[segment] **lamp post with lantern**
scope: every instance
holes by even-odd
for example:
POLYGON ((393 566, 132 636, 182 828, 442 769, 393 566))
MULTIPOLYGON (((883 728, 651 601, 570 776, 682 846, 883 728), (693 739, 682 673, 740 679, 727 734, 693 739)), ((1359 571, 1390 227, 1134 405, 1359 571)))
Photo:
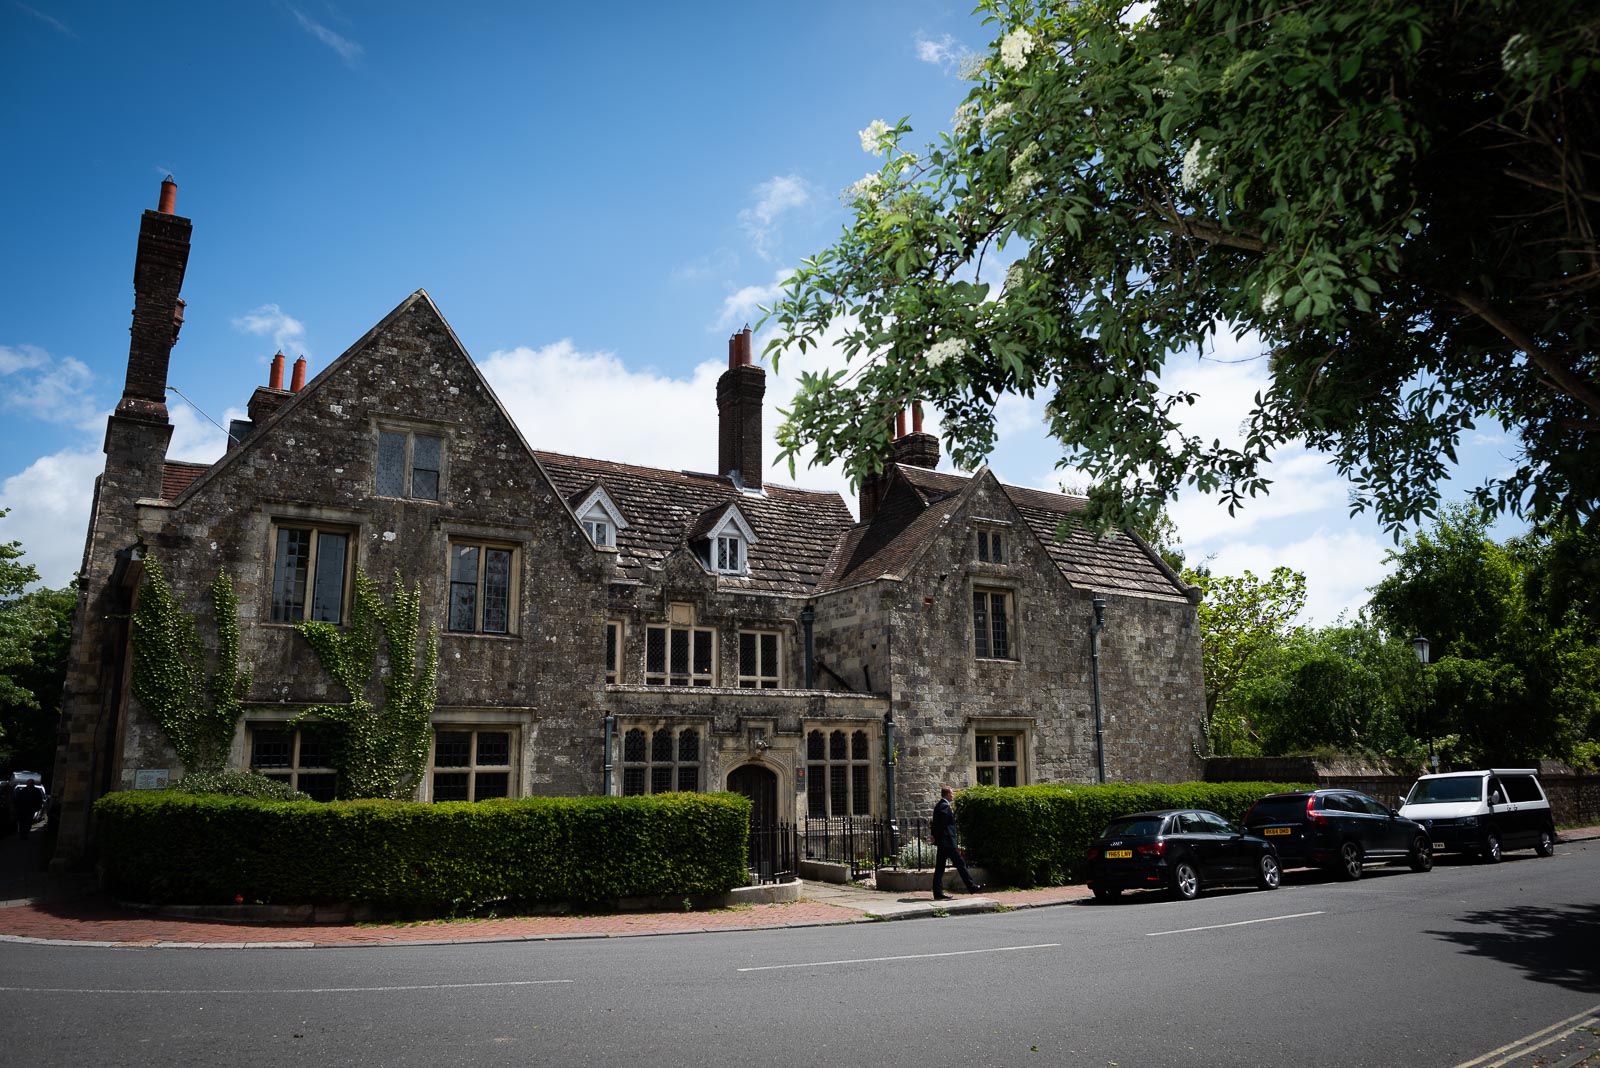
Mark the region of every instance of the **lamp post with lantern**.
POLYGON ((1437 773, 1438 769, 1438 760, 1434 747, 1429 711, 1427 676, 1426 668, 1430 661, 1430 642, 1426 637, 1418 636, 1411 640, 1412 647, 1420 666, 1423 692, 1423 726, 1428 742, 1430 771, 1437 773))

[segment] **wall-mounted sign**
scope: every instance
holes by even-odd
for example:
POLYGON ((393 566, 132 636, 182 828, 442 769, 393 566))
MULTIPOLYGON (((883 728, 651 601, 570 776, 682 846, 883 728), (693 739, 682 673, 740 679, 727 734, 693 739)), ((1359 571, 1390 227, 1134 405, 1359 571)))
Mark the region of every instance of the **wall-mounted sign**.
POLYGON ((806 782, 805 778, 806 770, 804 764, 796 767, 795 771, 796 779, 796 787, 798 791, 804 791, 806 787, 806 782))
POLYGON ((135 771, 134 784, 134 790, 155 790, 167 788, 169 780, 169 769, 139 769, 135 771))

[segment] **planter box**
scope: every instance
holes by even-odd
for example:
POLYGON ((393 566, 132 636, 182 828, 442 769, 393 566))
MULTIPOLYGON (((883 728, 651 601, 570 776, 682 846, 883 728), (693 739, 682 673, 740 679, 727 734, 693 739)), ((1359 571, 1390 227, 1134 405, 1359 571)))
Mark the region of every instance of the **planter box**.
POLYGON ((848 864, 803 859, 798 861, 798 874, 800 878, 839 884, 848 884, 851 880, 851 870, 848 864))
MULTIPOLYGON (((879 891, 902 893, 932 890, 933 869, 878 868, 875 873, 876 886, 879 891)), ((958 873, 951 867, 947 867, 943 880, 945 889, 960 892, 964 889, 958 873)), ((969 871, 975 882, 983 883, 987 881, 987 873, 981 868, 969 866, 969 871)))

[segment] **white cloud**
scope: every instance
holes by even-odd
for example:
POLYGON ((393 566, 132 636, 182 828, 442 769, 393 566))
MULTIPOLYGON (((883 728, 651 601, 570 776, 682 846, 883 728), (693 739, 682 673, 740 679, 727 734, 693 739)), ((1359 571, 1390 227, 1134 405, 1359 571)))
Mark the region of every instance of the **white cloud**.
POLYGON ((1307 601, 1298 623, 1310 626, 1329 626, 1344 612, 1352 621, 1357 610, 1369 600, 1367 590, 1387 574, 1383 559, 1392 545, 1377 537, 1357 530, 1332 531, 1320 526, 1307 536, 1281 545, 1262 542, 1230 542, 1217 549, 1210 565, 1214 573, 1237 576, 1248 570, 1261 577, 1277 566, 1286 566, 1307 576, 1307 601))
POLYGON ((755 204, 739 212, 739 221, 756 252, 764 259, 771 259, 771 248, 781 236, 779 220, 785 213, 811 203, 812 194, 809 184, 798 175, 774 176, 753 190, 755 204))
POLYGON ((793 273, 793 269, 785 268, 776 273, 772 284, 764 286, 746 286, 725 297, 723 306, 716 323, 716 329, 724 329, 741 322, 751 322, 761 318, 761 305, 770 306, 781 294, 783 284, 793 273))
POLYGON ((354 66, 356 62, 364 53, 364 49, 359 43, 344 37, 312 19, 296 8, 288 8, 303 29, 322 43, 334 50, 348 66, 354 66))
POLYGON ((15 6, 25 13, 39 20, 58 32, 71 38, 77 37, 73 30, 65 24, 57 19, 17 0, 15 0, 15 6))
MULTIPOLYGON (((174 397, 169 404, 169 418, 174 430, 167 452, 167 459, 210 464, 220 458, 226 450, 227 438, 225 430, 221 429, 191 406, 174 397)), ((244 419, 247 413, 243 409, 231 408, 224 411, 219 421, 223 427, 229 426, 232 419, 244 419)))
POLYGON ((105 411, 97 407, 91 392, 96 377, 88 366, 74 357, 53 358, 45 349, 30 345, 14 347, 0 346, 0 374, 5 380, 0 386, 0 410, 20 413, 41 421, 87 428, 106 415, 105 411))
POLYGON ((928 37, 919 31, 915 36, 915 49, 917 60, 948 69, 959 67, 970 53, 969 49, 958 43, 950 34, 945 34, 936 39, 928 37))
POLYGON ((740 257, 732 250, 722 246, 710 253, 675 267, 671 273, 672 280, 682 282, 696 282, 715 277, 726 277, 735 273, 740 267, 740 257))
POLYGON ((24 470, 0 483, 0 508, 10 509, 10 513, 0 524, 0 541, 20 540, 25 552, 24 562, 34 565, 46 586, 65 587, 81 566, 94 480, 104 469, 104 454, 98 449, 69 449, 37 459, 24 470))
POLYGON ((305 327, 301 322, 284 313, 276 303, 264 303, 242 316, 231 320, 234 328, 244 333, 260 336, 271 336, 278 351, 290 355, 304 354, 304 343, 305 327), (301 348, 299 353, 290 352, 297 347, 301 348))

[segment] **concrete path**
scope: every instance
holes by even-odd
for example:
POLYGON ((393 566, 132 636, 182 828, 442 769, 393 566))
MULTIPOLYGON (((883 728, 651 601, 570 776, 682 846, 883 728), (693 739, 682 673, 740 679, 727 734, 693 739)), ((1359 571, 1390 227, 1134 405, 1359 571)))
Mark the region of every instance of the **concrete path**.
MULTIPOLYGON (((100 893, 86 877, 56 878, 37 871, 37 835, 28 842, 0 839, 0 941, 126 947, 197 948, 306 948, 621 937, 831 925, 946 916, 1079 903, 1092 896, 1083 885, 1025 890, 999 889, 934 901, 928 891, 901 894, 881 893, 869 886, 803 882, 798 901, 702 911, 607 913, 360 924, 296 925, 179 918, 121 904, 100 893)), ((1563 842, 1600 838, 1599 826, 1561 832, 1563 842)))

